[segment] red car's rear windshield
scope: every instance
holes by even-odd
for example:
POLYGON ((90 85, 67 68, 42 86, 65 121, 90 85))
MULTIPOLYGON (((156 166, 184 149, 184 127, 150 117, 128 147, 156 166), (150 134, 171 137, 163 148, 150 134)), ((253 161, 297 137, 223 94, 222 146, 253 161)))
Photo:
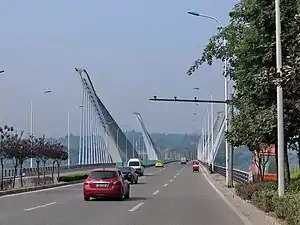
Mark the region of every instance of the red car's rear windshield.
POLYGON ((116 178, 117 176, 117 172, 115 171, 92 171, 91 173, 90 171, 89 178, 94 179, 107 179, 116 178))

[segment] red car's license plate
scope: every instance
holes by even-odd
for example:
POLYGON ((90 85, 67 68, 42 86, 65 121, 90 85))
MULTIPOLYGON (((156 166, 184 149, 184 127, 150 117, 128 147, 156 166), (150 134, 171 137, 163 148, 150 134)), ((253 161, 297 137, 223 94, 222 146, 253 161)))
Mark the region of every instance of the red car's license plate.
POLYGON ((103 184, 96 184, 96 187, 106 187, 108 185, 105 183, 103 184))

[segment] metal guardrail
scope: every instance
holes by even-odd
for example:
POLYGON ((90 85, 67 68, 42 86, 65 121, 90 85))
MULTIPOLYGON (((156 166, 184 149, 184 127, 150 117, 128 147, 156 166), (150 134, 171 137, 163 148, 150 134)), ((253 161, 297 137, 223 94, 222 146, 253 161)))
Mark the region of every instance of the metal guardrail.
MULTIPOLYGON (((233 169, 233 180, 240 183, 244 183, 249 182, 249 173, 241 170, 235 169, 233 169)), ((214 165, 214 172, 215 172, 223 176, 226 176, 226 168, 221 166, 214 165)), ((209 165, 206 163, 200 162, 207 168, 209 168, 209 165)))
MULTIPOLYGON (((115 167, 117 163, 101 163, 99 164, 78 165, 73 165, 69 167, 68 166, 64 166, 60 167, 60 173, 73 172, 92 169, 106 167, 115 167)), ((18 169, 16 177, 17 178, 21 177, 21 172, 23 175, 23 177, 28 177, 37 176, 38 173, 37 168, 25 168, 24 167, 23 172, 19 169, 18 169)), ((5 170, 4 171, 4 175, 3 180, 12 179, 14 175, 14 169, 7 169, 5 170)), ((52 167, 45 167, 45 174, 48 175, 52 173, 52 167)), ((179 160, 166 160, 164 163, 166 164, 178 161, 179 160)), ((150 163, 144 166, 147 168, 150 167, 155 166, 155 163, 150 163)), ((42 176, 44 172, 44 169, 42 165, 40 168, 40 175, 42 176)), ((58 170, 58 168, 54 167, 55 174, 58 170)), ((1 178, 1 173, 0 176, 1 178)))
MULTIPOLYGON (((113 167, 117 165, 114 163, 99 163, 101 164, 97 164, 77 165, 67 166, 63 166, 59 167, 60 173, 71 172, 82 171, 83 169, 86 170, 102 167, 113 167)), ((24 177, 37 176, 38 172, 38 168, 25 168, 22 170, 18 169, 17 172, 16 178, 20 177, 22 173, 24 177)), ((3 178, 6 179, 11 179, 14 175, 15 172, 14 169, 5 169, 3 174, 3 178)), ((41 175, 43 174, 45 169, 45 173, 47 175, 48 175, 52 173, 53 167, 46 166, 45 168, 42 165, 39 169, 41 175)), ((58 170, 58 169, 55 165, 54 170, 55 174, 58 170)))

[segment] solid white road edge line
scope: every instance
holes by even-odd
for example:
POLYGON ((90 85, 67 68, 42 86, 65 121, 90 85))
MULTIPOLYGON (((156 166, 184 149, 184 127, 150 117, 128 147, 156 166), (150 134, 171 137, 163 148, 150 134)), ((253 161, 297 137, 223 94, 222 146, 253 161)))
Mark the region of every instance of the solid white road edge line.
POLYGON ((153 193, 151 194, 153 195, 157 195, 159 192, 159 190, 157 190, 153 193))
POLYGON ((237 211, 236 207, 229 202, 229 201, 221 191, 211 182, 204 171, 202 167, 200 167, 200 168, 202 172, 202 173, 207 181, 217 193, 222 199, 236 214, 243 222, 246 225, 253 225, 249 220, 249 219, 242 214, 238 212, 237 211))
POLYGON ((31 211, 37 209, 42 208, 56 204, 58 202, 53 202, 46 204, 37 206, 30 208, 24 209, 24 211, 31 211))
POLYGON ((145 203, 142 202, 140 203, 139 203, 129 210, 127 211, 132 212, 133 212, 137 210, 139 208, 145 203))

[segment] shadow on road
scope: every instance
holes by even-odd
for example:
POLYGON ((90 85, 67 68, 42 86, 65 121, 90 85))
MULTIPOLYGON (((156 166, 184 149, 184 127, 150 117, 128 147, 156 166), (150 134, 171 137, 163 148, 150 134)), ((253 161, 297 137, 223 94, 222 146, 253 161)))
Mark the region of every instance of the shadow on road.
POLYGON ((131 198, 124 200, 127 201, 138 201, 147 200, 147 198, 143 197, 129 197, 131 198))
MULTIPOLYGON (((113 198, 93 198, 89 201, 91 202, 106 201, 111 202, 120 201, 113 198)), ((126 201, 136 201, 145 200, 148 198, 142 197, 131 197, 128 199, 123 200, 126 201)))

